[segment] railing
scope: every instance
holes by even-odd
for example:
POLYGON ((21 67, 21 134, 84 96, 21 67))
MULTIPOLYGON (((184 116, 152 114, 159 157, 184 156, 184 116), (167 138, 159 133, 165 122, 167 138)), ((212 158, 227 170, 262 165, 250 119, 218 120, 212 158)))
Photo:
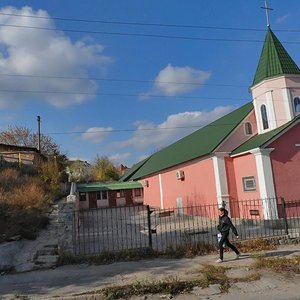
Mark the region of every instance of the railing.
MULTIPOLYGON (((107 208, 79 211, 75 212, 74 250, 76 254, 96 254, 104 252, 149 248, 159 251, 164 251, 171 247, 175 249, 182 246, 202 243, 217 246, 217 241, 218 205, 202 205, 176 208, 157 209, 146 206, 136 206, 107 208)), ((249 239, 261 237, 268 237, 286 235, 299 236, 300 220, 300 200, 286 202, 282 199, 269 198, 263 199, 232 202, 226 207, 230 216, 239 233, 240 239, 249 239)))

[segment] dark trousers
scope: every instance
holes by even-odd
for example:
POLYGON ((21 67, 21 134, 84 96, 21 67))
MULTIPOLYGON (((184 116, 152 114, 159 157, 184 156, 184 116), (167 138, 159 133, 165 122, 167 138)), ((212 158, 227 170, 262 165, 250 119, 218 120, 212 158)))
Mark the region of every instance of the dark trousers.
POLYGON ((222 236, 219 242, 218 247, 219 245, 220 255, 220 259, 223 260, 224 249, 223 245, 225 242, 225 245, 232 249, 236 254, 239 254, 239 252, 235 246, 230 243, 228 238, 229 234, 229 232, 221 232, 222 236))

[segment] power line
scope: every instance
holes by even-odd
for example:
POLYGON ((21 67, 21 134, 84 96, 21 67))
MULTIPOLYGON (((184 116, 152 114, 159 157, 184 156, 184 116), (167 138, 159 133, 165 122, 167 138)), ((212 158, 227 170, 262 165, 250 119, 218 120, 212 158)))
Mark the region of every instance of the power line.
POLYGON ((250 28, 227 27, 215 26, 208 26, 192 25, 182 24, 150 23, 140 22, 112 21, 102 20, 80 19, 72 18, 54 17, 50 17, 30 15, 16 14, 4 13, 0 13, 0 15, 12 16, 17 17, 22 17, 40 19, 56 20, 63 21, 77 22, 90 23, 112 24, 117 25, 123 25, 146 26, 159 27, 182 28, 187 28, 192 29, 190 28, 199 29, 209 29, 226 30, 249 31, 266 31, 262 29, 250 28))
MULTIPOLYGON (((141 37, 159 38, 174 39, 202 41, 208 41, 231 42, 238 42, 261 43, 264 41, 260 40, 256 40, 236 39, 214 38, 189 37, 185 36, 166 35, 156 34, 135 33, 123 32, 119 32, 97 31, 80 30, 70 29, 60 29, 43 27, 31 26, 20 25, 8 24, 0 24, 0 27, 24 28, 29 29, 33 29, 49 31, 59 31, 77 33, 99 34, 106 35, 122 36, 141 37)), ((299 44, 300 42, 284 42, 287 43, 292 43, 299 44)))
POLYGON ((181 82, 166 81, 150 80, 127 79, 109 78, 85 77, 71 77, 67 76, 49 75, 42 75, 10 74, 0 73, 0 76, 15 77, 27 77, 31 78, 52 79, 77 80, 102 81, 123 82, 147 83, 153 83, 172 84, 185 85, 206 86, 211 86, 232 87, 249 87, 249 85, 241 85, 225 84, 219 83, 213 84, 203 83, 181 82))
MULTIPOLYGON (((186 126, 163 127, 161 128, 155 127, 157 128, 146 128, 126 129, 108 129, 110 128, 104 129, 100 129, 88 131, 74 131, 54 132, 49 132, 45 134, 52 135, 58 135, 79 134, 84 134, 105 133, 109 133, 126 132, 147 131, 155 131, 166 130, 185 129, 198 128, 200 129, 204 127, 213 127, 228 126, 244 124, 248 123, 248 121, 243 121, 239 123, 224 123, 215 125, 213 124, 200 125, 186 126)), ((277 119, 274 121, 286 121, 282 119, 281 119, 277 119)), ((270 123, 274 120, 269 120, 270 123)))
MULTIPOLYGON (((235 27, 213 26, 202 25, 182 24, 155 23, 138 22, 128 21, 113 21, 101 20, 83 19, 73 18, 55 17, 51 17, 31 15, 18 14, 6 13, 1 12, 0 15, 8 16, 21 17, 39 19, 43 19, 63 21, 77 22, 88 23, 93 23, 121 25, 147 26, 158 27, 182 28, 206 29, 219 30, 245 31, 265 32, 265 29, 251 28, 235 27)), ((300 32, 300 30, 282 29, 277 29, 273 31, 288 32, 300 32)))
MULTIPOLYGON (((44 91, 22 90, 10 90, 0 89, 0 93, 22 93, 43 94, 55 94, 76 95, 96 96, 98 95, 103 96, 134 97, 140 97, 144 96, 154 98, 175 98, 190 99, 205 100, 203 99, 212 100, 224 100, 225 97, 220 98, 214 97, 208 97, 202 98, 195 96, 175 96, 147 94, 147 95, 137 94, 133 94, 111 93, 97 93, 83 92, 79 92, 55 91, 44 91)), ((239 98, 234 98, 230 97, 230 100, 237 100, 241 101, 241 99, 239 98)), ((226 98, 229 99, 229 97, 226 98)))
MULTIPOLYGON (((0 24, 0 27, 22 28, 29 29, 33 29, 49 31, 59 31, 77 33, 99 34, 106 35, 122 36, 141 37, 159 38, 172 39, 190 40, 197 41, 205 41, 228 42, 235 42, 256 43, 263 43, 263 40, 245 39, 237 39, 215 38, 192 37, 184 36, 169 35, 153 34, 138 33, 120 32, 97 31, 80 30, 70 29, 60 29, 43 27, 31 26, 20 25, 10 24, 0 24)), ((300 44, 300 41, 283 41, 283 43, 288 44, 300 44)))

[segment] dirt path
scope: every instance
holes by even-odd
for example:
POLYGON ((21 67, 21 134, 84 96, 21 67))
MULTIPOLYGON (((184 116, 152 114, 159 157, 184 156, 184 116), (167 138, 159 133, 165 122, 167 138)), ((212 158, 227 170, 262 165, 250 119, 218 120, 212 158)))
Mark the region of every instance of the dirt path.
MULTIPOLYGON (((152 259, 130 262, 120 262, 108 265, 90 266, 85 264, 64 266, 51 270, 44 270, 0 276, 0 299, 11 299, 19 295, 25 295, 30 298, 41 299, 56 297, 66 297, 66 299, 74 299, 74 295, 113 285, 115 286, 133 283, 139 281, 150 281, 171 278, 186 279, 195 276, 201 267, 206 264, 215 264, 216 255, 208 255, 206 256, 201 256, 191 259, 152 259)), ((239 297, 235 299, 248 299, 300 299, 300 294, 299 275, 292 274, 288 277, 284 274, 276 274, 263 272, 261 279, 257 281, 249 283, 244 283, 238 282, 232 285, 228 294, 221 294, 218 285, 212 285, 206 289, 195 288, 192 293, 185 295, 177 295, 173 299, 233 299, 239 297)), ((234 253, 226 253, 225 261, 222 266, 231 268, 229 272, 230 277, 246 276, 249 275, 249 266, 253 263, 254 259, 245 253, 239 260, 233 260, 234 253)), ((280 246, 277 250, 267 251, 267 256, 278 257, 290 257, 300 253, 300 245, 290 245, 288 246, 280 246)), ((132 297, 132 300, 142 299, 168 299, 168 295, 148 295, 147 298, 144 296, 132 297)), ((78 298, 81 299, 87 299, 86 295, 78 298)))

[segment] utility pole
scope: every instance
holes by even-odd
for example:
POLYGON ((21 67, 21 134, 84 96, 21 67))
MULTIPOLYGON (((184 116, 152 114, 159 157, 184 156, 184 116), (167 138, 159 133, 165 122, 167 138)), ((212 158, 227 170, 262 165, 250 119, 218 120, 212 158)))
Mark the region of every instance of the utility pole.
POLYGON ((40 125, 41 120, 40 116, 37 116, 38 128, 38 143, 37 148, 39 152, 40 150, 41 144, 41 140, 40 125))

